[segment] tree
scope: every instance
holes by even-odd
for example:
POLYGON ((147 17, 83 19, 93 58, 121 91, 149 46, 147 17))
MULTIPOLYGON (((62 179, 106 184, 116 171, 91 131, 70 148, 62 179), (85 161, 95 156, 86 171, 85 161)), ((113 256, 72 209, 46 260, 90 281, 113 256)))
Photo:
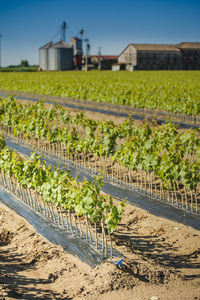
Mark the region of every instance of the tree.
POLYGON ((21 60, 21 67, 28 67, 29 65, 28 60, 21 60))

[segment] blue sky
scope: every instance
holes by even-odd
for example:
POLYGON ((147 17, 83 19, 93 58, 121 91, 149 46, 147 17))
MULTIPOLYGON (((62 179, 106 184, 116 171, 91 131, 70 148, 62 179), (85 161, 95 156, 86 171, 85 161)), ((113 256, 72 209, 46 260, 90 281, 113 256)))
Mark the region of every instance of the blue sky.
POLYGON ((141 43, 178 43, 184 41, 196 41, 200 42, 200 0, 142 0, 138 1, 132 0, 102 0, 100 1, 90 0, 0 0, 0 32, 2 35, 2 65, 5 66, 13 64, 19 64, 22 59, 27 59, 30 64, 38 64, 38 48, 52 39, 59 29, 63 21, 66 21, 68 28, 66 32, 66 41, 70 42, 71 38, 77 34, 82 26, 85 31, 85 38, 89 38, 91 46, 91 53, 95 55, 98 51, 98 46, 102 46, 102 54, 119 54, 130 42, 141 43))

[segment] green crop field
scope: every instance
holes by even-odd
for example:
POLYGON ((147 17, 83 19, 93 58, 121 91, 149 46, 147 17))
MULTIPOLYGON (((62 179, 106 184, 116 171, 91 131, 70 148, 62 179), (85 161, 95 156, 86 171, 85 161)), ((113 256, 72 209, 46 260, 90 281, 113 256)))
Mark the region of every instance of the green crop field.
POLYGON ((200 71, 149 71, 131 72, 93 71, 85 73, 81 71, 70 71, 64 72, 8 73, 0 73, 0 90, 17 91, 38 94, 51 95, 76 99, 89 100, 114 104, 129 105, 136 108, 143 108, 154 109, 176 113, 180 113, 190 115, 200 115, 200 71))
MULTIPOLYGON (((29 141, 32 147, 40 147, 40 151, 54 153, 58 156, 67 158, 70 161, 76 162, 88 170, 92 169, 96 172, 101 173, 110 178, 115 178, 128 187, 132 184, 136 184, 139 188, 165 199, 167 194, 167 199, 171 199, 172 203, 180 204, 187 209, 189 208, 200 215, 200 145, 199 132, 196 130, 178 130, 173 123, 162 124, 162 126, 145 124, 136 125, 131 118, 118 125, 110 121, 96 121, 89 118, 82 112, 73 116, 61 106, 57 106, 53 105, 47 108, 42 102, 27 105, 17 103, 13 97, 0 98, 0 130, 4 133, 23 140, 25 142, 29 141)), ((9 155, 0 151, 0 167, 2 167, 1 160, 1 155, 3 155, 3 160, 7 159, 9 155)), ((10 169, 6 163, 5 167, 10 173, 10 169)), ((81 192, 77 189, 77 193, 81 192)))

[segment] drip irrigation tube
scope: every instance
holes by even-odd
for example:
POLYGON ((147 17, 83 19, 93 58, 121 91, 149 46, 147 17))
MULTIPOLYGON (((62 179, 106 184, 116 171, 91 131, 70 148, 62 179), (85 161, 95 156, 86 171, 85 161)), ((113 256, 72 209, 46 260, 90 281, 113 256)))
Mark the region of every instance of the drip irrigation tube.
MULTIPOLYGON (((136 120, 142 120, 146 119, 151 120, 151 119, 156 117, 157 121, 162 124, 166 123, 168 122, 167 118, 165 119, 160 119, 158 118, 154 115, 147 117, 137 114, 133 114, 129 112, 122 112, 110 109, 104 109, 90 106, 87 106, 87 104, 77 105, 79 104, 70 103, 64 102, 66 103, 50 100, 45 100, 45 103, 52 104, 59 104, 66 107, 77 109, 101 113, 101 114, 105 114, 115 116, 128 118, 131 115, 132 118, 136 120)), ((184 129, 190 129, 190 128, 199 130, 200 124, 192 124, 184 123, 172 120, 172 123, 177 126, 184 129)), ((39 99, 31 97, 19 96, 16 95, 16 98, 22 100, 27 100, 35 102, 39 101, 39 99)), ((9 94, 0 94, 0 97, 5 97, 9 96, 9 94)))
POLYGON ((49 220, 42 215, 43 214, 38 213, 22 202, 5 189, 4 187, 0 186, 0 203, 5 205, 23 217, 34 227, 36 231, 44 237, 50 242, 54 244, 59 245, 68 253, 78 257, 82 261, 86 263, 92 267, 94 267, 103 261, 102 255, 97 251, 93 248, 88 246, 85 242, 78 238, 75 238, 72 234, 66 233, 66 231, 49 220))
MULTIPOLYGON (((115 198, 120 200, 126 198, 127 202, 134 206, 141 208, 156 216, 166 218, 173 221, 189 226, 195 229, 200 230, 200 216, 192 214, 181 209, 177 207, 174 207, 162 201, 162 202, 147 195, 142 194, 136 191, 132 191, 105 180, 104 179, 104 184, 102 189, 105 193, 109 194, 115 198)), ((58 166, 65 167, 71 171, 72 176, 79 175, 79 179, 81 182, 85 176, 89 180, 93 180, 92 176, 82 169, 69 164, 65 161, 64 163, 53 155, 44 155, 44 159, 46 160, 47 164, 51 164, 53 166, 58 166)), ((9 138, 6 138, 6 142, 9 147, 29 156, 34 150, 28 146, 16 143, 16 142, 9 138)))

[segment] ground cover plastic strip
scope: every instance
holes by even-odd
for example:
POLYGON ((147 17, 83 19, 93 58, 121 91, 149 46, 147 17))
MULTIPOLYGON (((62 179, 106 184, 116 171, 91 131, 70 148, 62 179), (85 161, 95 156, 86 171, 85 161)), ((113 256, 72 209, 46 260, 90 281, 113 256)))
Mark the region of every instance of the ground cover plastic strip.
MULTIPOLYGON (((169 205, 168 202, 159 201, 159 199, 155 199, 145 194, 140 191, 133 190, 129 190, 118 183, 111 182, 107 179, 108 180, 104 180, 104 184, 102 189, 105 193, 109 194, 113 197, 120 200, 126 198, 129 203, 140 208, 144 209, 152 214, 157 216, 166 218, 173 221, 178 222, 185 225, 190 226, 200 231, 200 216, 194 215, 179 208, 169 205)), ((92 175, 96 175, 89 170, 87 170, 71 161, 68 161, 65 159, 62 160, 54 155, 47 155, 43 153, 44 157, 48 164, 56 166, 67 167, 71 172, 72 176, 76 176, 79 175, 79 179, 81 182, 85 176, 88 180, 92 180, 92 175)), ((15 140, 10 138, 6 138, 6 142, 9 147, 27 155, 34 151, 28 144, 21 142, 20 144, 15 140)))

